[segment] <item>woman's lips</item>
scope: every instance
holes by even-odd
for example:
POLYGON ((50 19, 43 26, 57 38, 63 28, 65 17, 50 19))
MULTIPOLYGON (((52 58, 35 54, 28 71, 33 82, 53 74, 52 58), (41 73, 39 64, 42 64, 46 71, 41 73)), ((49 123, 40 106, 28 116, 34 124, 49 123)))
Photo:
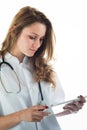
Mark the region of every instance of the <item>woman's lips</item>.
POLYGON ((30 49, 30 51, 35 52, 37 51, 34 49, 30 49))

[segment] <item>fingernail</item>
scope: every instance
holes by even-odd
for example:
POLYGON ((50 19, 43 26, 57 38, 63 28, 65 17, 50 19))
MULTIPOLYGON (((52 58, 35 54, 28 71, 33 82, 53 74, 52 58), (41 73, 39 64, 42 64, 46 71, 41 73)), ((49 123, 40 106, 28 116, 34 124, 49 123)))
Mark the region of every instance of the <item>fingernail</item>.
POLYGON ((41 109, 38 111, 43 111, 45 109, 41 109))
POLYGON ((45 106, 46 109, 50 107, 46 106, 45 106))

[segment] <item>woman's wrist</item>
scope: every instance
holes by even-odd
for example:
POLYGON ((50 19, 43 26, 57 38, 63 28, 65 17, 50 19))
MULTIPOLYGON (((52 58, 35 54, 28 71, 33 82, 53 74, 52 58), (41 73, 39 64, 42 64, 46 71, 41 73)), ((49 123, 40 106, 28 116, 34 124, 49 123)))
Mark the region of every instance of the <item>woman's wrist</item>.
POLYGON ((23 118, 24 116, 23 117, 24 114, 24 110, 20 110, 22 111, 18 111, 17 114, 17 120, 19 123, 25 120, 23 118))

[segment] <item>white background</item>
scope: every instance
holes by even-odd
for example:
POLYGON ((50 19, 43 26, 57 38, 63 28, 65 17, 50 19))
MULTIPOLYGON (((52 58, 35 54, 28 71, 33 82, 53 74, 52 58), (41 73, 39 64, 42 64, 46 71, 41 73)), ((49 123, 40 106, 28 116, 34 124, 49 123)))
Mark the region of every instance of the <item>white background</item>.
MULTIPOLYGON (((42 0, 6 0, 8 1, 4 0, 0 3, 0 43, 2 42, 4 38, 11 21, 14 16, 21 7, 28 5, 33 6, 44 12, 49 18, 52 22, 56 36, 56 50, 55 48, 56 56, 56 61, 55 66, 57 71, 66 96, 66 100, 72 99, 77 97, 77 96, 81 94, 85 96, 86 95, 87 95, 87 49, 87 7, 86 0, 42 0)), ((87 116, 87 103, 79 113, 57 118, 61 126, 62 130, 87 130, 87 124, 86 126, 87 116)))

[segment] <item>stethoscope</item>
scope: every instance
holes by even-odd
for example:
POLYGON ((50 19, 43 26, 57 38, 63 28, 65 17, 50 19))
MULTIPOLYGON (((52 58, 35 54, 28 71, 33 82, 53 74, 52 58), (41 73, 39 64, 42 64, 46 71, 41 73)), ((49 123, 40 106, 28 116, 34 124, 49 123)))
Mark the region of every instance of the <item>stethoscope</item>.
MULTIPOLYGON (((16 93, 20 93, 21 91, 21 86, 20 81, 17 75, 17 74, 14 69, 12 65, 9 63, 5 61, 4 57, 2 57, 2 62, 0 64, 0 79, 2 80, 0 80, 3 87, 6 93, 13 93, 15 92, 11 92, 7 90, 3 82, 1 74, 2 69, 2 65, 4 65, 4 64, 8 66, 14 73, 18 81, 19 89, 16 93)), ((41 101, 45 100, 44 99, 43 96, 40 82, 38 82, 38 86, 41 97, 41 101)))
MULTIPOLYGON (((6 89, 2 79, 1 76, 2 78, 1 73, 2 65, 4 64, 8 66, 14 73, 18 81, 19 86, 19 90, 15 93, 20 93, 21 91, 21 86, 20 81, 14 69, 11 64, 5 61, 3 56, 2 58, 2 62, 0 64, 0 79, 2 80, 0 80, 3 87, 6 93, 13 93, 15 92, 10 92, 6 89)), ((41 87, 41 83, 39 82, 38 81, 38 86, 40 94, 41 100, 42 103, 44 100, 44 99, 41 87)), ((72 102, 74 100, 80 100, 77 98, 75 99, 66 101, 58 103, 57 105, 60 105, 72 102)), ((87 98, 87 96, 83 96, 86 98, 87 98)))
POLYGON ((4 64, 8 66, 14 73, 17 79, 19 87, 19 90, 15 93, 17 93, 21 92, 21 88, 20 81, 17 75, 17 74, 11 64, 5 61, 3 56, 2 58, 2 62, 0 64, 0 79, 2 80, 0 80, 3 87, 5 91, 5 92, 11 94, 9 93, 13 93, 15 92, 11 92, 7 90, 3 82, 1 74, 2 69, 2 65, 4 65, 4 64))
MULTIPOLYGON (((11 64, 5 61, 3 56, 2 58, 2 62, 0 64, 0 75, 1 83, 5 91, 5 92, 9 94, 9 93, 13 93, 15 92, 10 92, 6 89, 2 79, 1 76, 2 78, 1 73, 2 65, 4 65, 4 64, 8 66, 14 73, 18 81, 19 86, 19 90, 15 93, 20 93, 21 91, 21 86, 20 81, 14 69, 11 64)), ((41 102, 45 101, 44 100, 41 87, 41 84, 42 83, 38 82, 38 86, 41 98, 41 102)), ((36 126, 36 130, 38 130, 37 121, 35 124, 36 126)))

